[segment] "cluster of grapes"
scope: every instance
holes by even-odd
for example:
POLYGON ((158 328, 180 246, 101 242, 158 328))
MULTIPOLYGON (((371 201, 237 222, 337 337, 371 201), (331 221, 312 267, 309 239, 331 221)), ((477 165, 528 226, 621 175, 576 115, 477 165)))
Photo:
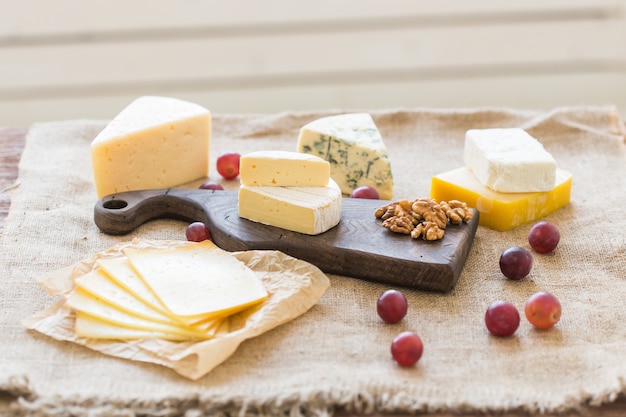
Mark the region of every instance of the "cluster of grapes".
MULTIPOLYGON (((524 313, 528 321, 535 327, 541 329, 548 329, 552 327, 561 319, 561 305, 557 297, 545 291, 540 291, 528 298, 524 306, 524 313)), ((502 300, 497 300, 490 305, 485 314, 485 324, 490 333, 497 336, 506 337, 513 335, 520 325, 520 315, 517 309, 512 303, 502 300)), ((533 256, 527 249, 516 246, 507 249, 502 253, 499 262, 500 269, 506 278, 513 280, 521 280, 529 274, 533 264, 533 256)), ((532 249, 538 253, 544 254, 552 252, 557 246, 560 240, 560 232, 555 224, 545 221, 540 221, 532 227, 528 235, 528 241, 532 249)))

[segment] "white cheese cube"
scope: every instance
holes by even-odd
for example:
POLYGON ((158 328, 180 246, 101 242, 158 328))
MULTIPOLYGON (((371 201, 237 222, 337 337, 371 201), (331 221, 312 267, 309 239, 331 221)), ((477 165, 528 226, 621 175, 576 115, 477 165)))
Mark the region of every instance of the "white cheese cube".
POLYGON ((555 187, 557 167, 556 161, 540 142, 525 131, 518 128, 495 128, 491 129, 471 129, 466 132, 464 152, 464 161, 466 165, 483 185, 495 191, 506 193, 547 192, 555 187))

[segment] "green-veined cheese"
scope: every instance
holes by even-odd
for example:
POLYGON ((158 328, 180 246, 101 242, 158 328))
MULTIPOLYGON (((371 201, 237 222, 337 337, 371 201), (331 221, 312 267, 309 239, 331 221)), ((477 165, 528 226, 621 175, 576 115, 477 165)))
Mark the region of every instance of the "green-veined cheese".
POLYGON ((381 199, 391 199, 393 195, 393 179, 391 166, 386 148, 380 133, 370 114, 366 113, 350 113, 321 118, 308 123, 301 128, 298 141, 297 151, 321 157, 330 163, 330 176, 340 187, 343 194, 350 194, 355 188, 367 185, 376 189, 381 199))

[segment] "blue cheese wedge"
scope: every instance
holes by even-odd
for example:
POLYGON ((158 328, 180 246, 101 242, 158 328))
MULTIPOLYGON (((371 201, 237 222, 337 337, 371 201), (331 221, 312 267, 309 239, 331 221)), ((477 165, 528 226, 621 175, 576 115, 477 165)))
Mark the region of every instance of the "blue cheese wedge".
POLYGON ((518 128, 495 128, 493 129, 471 129, 466 132, 464 155, 464 163, 473 173, 482 185, 496 192, 511 193, 546 192, 551 191, 556 186, 557 164, 554 158, 543 146, 540 142, 525 131, 518 128))
POLYGON ((381 199, 391 199, 393 195, 393 179, 391 166, 386 148, 380 133, 370 114, 366 113, 351 113, 320 118, 303 126, 300 131, 297 147, 298 152, 306 153, 320 157, 330 162, 330 176, 339 186, 343 194, 349 194, 356 188, 362 186, 371 186, 377 190, 381 199))

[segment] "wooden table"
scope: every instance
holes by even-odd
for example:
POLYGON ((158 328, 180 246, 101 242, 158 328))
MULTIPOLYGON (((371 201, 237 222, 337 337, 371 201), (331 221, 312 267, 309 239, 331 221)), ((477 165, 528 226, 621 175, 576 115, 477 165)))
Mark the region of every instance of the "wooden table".
MULTIPOLYGON (((15 184, 18 173, 18 165, 21 154, 24 148, 27 129, 0 127, 0 229, 2 228, 10 207, 10 190, 15 184)), ((587 407, 578 412, 571 412, 563 414, 558 414, 559 417, 579 417, 582 415, 590 417, 621 417, 626 416, 626 395, 621 395, 617 400, 612 403, 606 404, 600 407, 587 407)), ((437 413, 433 414, 428 414, 428 417, 459 417, 459 414, 445 413, 437 413)), ((500 417, 515 417, 526 416, 529 414, 512 412, 504 414, 496 414, 500 417)), ((474 417, 485 416, 485 414, 474 413, 470 414, 463 414, 464 417, 474 417)), ((341 416, 346 414, 339 413, 341 416)))

